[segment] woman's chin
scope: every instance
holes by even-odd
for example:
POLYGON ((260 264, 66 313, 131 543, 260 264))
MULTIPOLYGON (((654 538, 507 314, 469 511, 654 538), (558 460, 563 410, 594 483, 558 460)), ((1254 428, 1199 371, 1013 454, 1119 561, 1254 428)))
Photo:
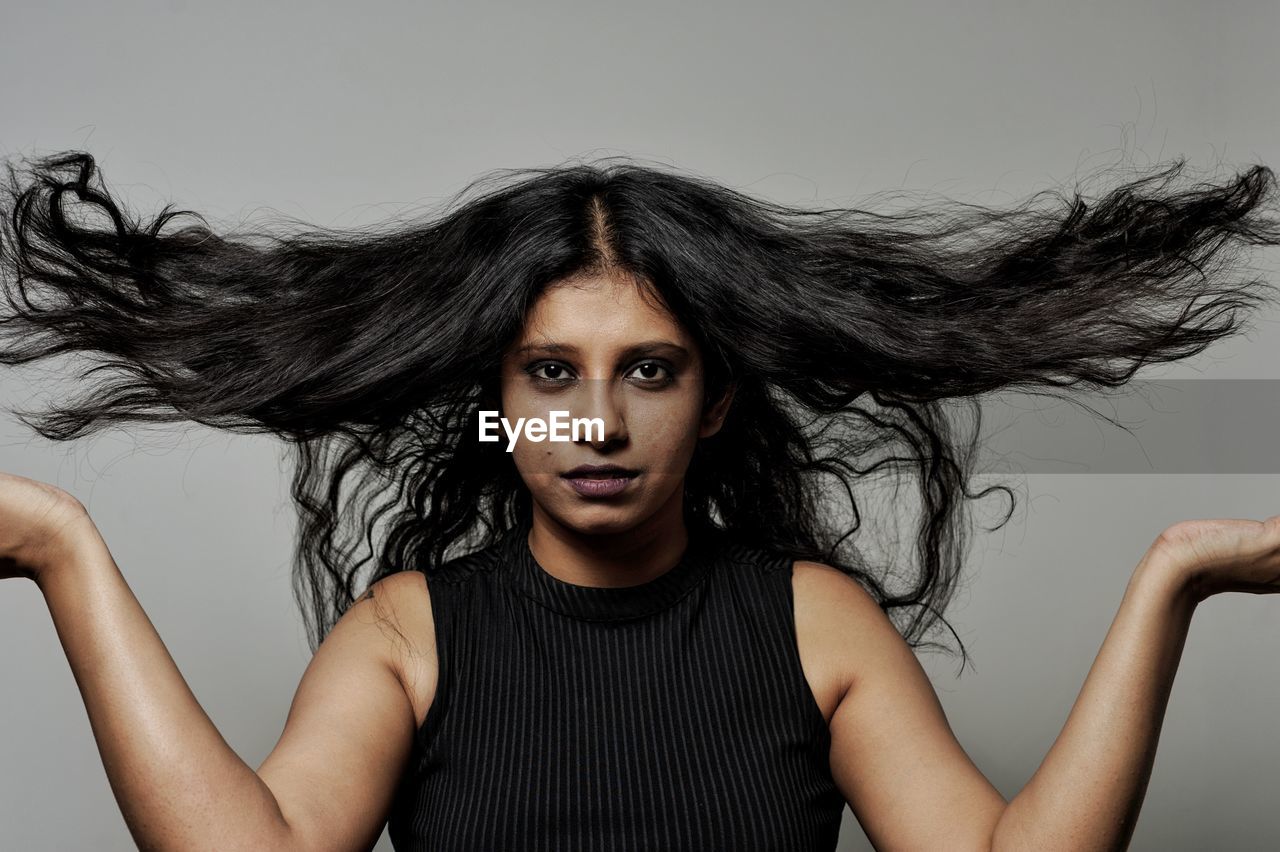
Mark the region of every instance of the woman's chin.
POLYGON ((607 505, 597 504, 559 505, 553 515, 561 524, 582 535, 608 535, 622 533, 632 530, 642 521, 645 516, 638 506, 621 504, 607 505))

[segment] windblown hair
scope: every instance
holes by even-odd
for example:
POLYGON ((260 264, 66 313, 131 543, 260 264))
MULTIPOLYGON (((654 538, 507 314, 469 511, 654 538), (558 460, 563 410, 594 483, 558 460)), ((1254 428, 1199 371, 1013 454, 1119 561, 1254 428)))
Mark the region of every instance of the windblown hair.
POLYGON ((701 442, 685 477, 686 517, 728 530, 739 542, 833 565, 863 583, 913 647, 945 647, 930 640, 963 574, 968 522, 965 502, 1006 486, 971 491, 977 437, 962 439, 946 405, 1003 389, 1122 386, 1145 364, 1185 359, 1237 330, 1275 288, 1257 279, 1227 280, 1243 246, 1280 244, 1280 227, 1261 212, 1274 195, 1275 174, 1258 164, 1226 181, 1176 186, 1184 161, 1149 169, 1091 202, 1046 191, 1004 210, 950 201, 890 215, 853 208, 797 209, 754 198, 706 179, 620 158, 496 172, 475 180, 424 221, 342 232, 306 226, 219 232, 201 215, 167 206, 150 220, 134 218, 106 187, 90 154, 72 151, 8 166, 0 265, 9 312, 0 320, 0 362, 17 365, 63 353, 87 353, 99 362, 76 377, 108 376, 81 399, 17 418, 49 440, 72 440, 101 425, 125 421, 193 421, 223 430, 275 434, 298 453, 291 493, 301 513, 293 585, 313 649, 367 586, 396 570, 426 569, 488 543, 529 515, 531 497, 502 445, 476 441, 478 409, 495 407, 500 357, 543 288, 580 273, 624 274, 658 298, 699 342, 711 400, 733 381, 734 403, 721 432, 701 442), (921 506, 914 571, 894 559, 872 559, 860 533, 865 502, 854 486, 879 471, 916 473, 921 506))

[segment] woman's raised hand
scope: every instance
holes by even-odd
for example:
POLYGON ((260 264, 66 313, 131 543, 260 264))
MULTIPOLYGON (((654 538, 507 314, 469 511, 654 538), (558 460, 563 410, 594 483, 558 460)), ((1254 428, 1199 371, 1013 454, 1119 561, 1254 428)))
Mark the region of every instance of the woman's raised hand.
POLYGON ((0 472, 0 578, 25 577, 38 582, 41 574, 60 553, 59 546, 68 530, 87 520, 88 516, 82 504, 71 494, 53 485, 18 475, 0 472))
POLYGON ((1248 519, 1213 519, 1180 521, 1162 532, 1153 547, 1184 571, 1197 601, 1223 592, 1280 593, 1280 514, 1261 521, 1248 519))

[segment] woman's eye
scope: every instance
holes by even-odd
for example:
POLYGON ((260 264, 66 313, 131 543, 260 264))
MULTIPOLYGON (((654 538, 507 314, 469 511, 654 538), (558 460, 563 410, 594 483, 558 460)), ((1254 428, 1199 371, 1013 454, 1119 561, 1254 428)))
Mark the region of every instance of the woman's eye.
POLYGON ((633 373, 639 373, 638 378, 646 382, 657 382, 665 384, 674 379, 673 370, 658 362, 649 361, 639 364, 633 369, 633 373))
POLYGON ((532 366, 528 369, 528 373, 536 379, 544 381, 550 381, 559 382, 566 378, 567 371, 563 365, 550 362, 546 362, 532 366))

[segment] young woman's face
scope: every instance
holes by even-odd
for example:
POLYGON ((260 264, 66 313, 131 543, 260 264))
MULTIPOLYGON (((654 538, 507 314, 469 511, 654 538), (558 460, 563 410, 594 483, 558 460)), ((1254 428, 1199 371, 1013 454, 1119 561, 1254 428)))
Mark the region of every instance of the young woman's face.
MULTIPOLYGON (((583 429, 570 441, 530 440, 521 429, 512 450, 514 463, 539 508, 561 524, 584 533, 622 532, 649 520, 680 519, 684 476, 699 438, 717 432, 732 395, 703 412, 704 367, 696 344, 668 312, 645 301, 636 284, 618 277, 581 277, 548 288, 530 310, 523 333, 505 352, 501 380, 502 415, 514 431, 519 418, 538 418, 551 425, 553 411, 565 411, 563 432, 571 437, 573 418, 599 418, 604 429, 590 433, 583 429), (602 474, 569 475, 582 466, 620 466, 628 475, 599 478, 602 474)), ((503 430, 501 447, 509 442, 503 430)))

